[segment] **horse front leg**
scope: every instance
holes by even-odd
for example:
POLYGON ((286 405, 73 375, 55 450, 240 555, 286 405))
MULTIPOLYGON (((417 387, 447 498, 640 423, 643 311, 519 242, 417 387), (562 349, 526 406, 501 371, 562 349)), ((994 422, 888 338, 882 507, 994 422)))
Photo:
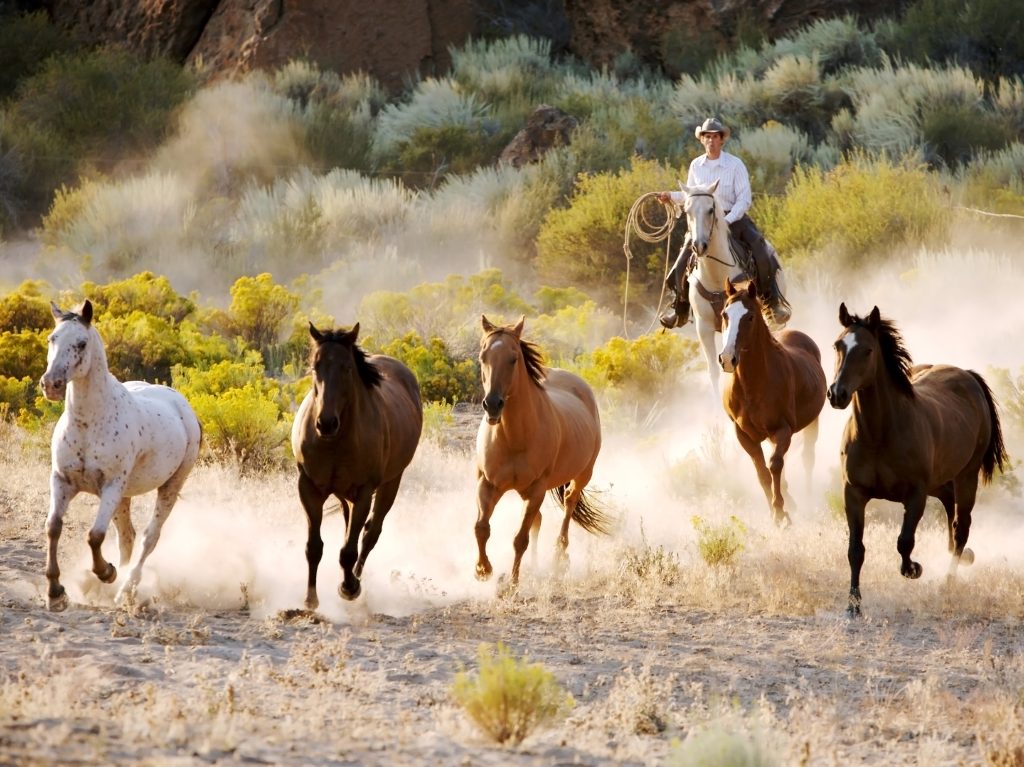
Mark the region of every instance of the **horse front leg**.
POLYGON ((792 437, 792 429, 788 426, 784 426, 775 433, 772 437, 774 448, 769 460, 769 467, 772 480, 772 492, 771 503, 774 521, 778 525, 788 525, 792 522, 784 508, 783 485, 782 475, 785 461, 785 455, 791 445, 792 437))
POLYGON ((52 611, 58 612, 66 609, 69 604, 65 589, 60 583, 60 572, 57 555, 59 539, 62 531, 63 517, 70 502, 78 492, 54 471, 50 479, 51 491, 50 506, 47 517, 46 528, 48 543, 45 574, 48 580, 48 608, 52 611))
POLYGON ((114 514, 113 521, 118 534, 118 542, 120 555, 119 566, 126 567, 130 562, 134 547, 136 532, 131 519, 131 497, 124 497, 114 514))
POLYGON ((493 571, 493 567, 486 553, 486 545, 490 535, 490 519, 496 504, 502 494, 481 472, 478 476, 477 498, 478 512, 478 518, 475 525, 475 535, 478 546, 478 561, 476 567, 476 579, 483 581, 489 579, 493 571))
MULTIPOLYGON (((719 370, 718 355, 715 338, 716 332, 713 319, 709 321, 701 316, 701 312, 697 311, 695 320, 696 330, 700 342, 701 348, 706 360, 712 393, 712 401, 715 407, 719 406, 720 395, 719 390, 719 370)), ((691 292, 691 302, 693 302, 695 292, 691 292)), ((694 303, 695 309, 698 304, 694 303)))
POLYGON ((368 554, 373 550, 379 538, 385 517, 392 507, 397 495, 402 475, 378 487, 374 495, 372 510, 362 534, 359 556, 354 572, 356 576, 361 578, 368 554))
MULTIPOLYGON (((316 585, 318 567, 322 557, 324 545, 320 532, 323 513, 323 506, 327 497, 299 467, 298 491, 307 519, 308 527, 305 554, 308 572, 306 596, 304 602, 306 609, 314 610, 319 606, 316 585)), ((347 508, 344 500, 342 500, 343 507, 347 508)))
POLYGON ((355 570, 358 559, 358 551, 359 537, 368 519, 373 498, 374 488, 368 485, 363 485, 359 490, 353 503, 346 531, 345 542, 340 551, 339 563, 342 570, 342 581, 338 589, 339 596, 348 601, 356 600, 361 592, 361 586, 360 579, 355 570))
POLYGON ((897 549, 901 557, 901 564, 900 571, 903 576, 913 579, 919 578, 923 571, 922 566, 911 559, 911 554, 915 545, 915 538, 916 530, 924 511, 927 496, 923 489, 915 489, 904 503, 904 515, 901 530, 897 540, 897 549))
POLYGON ((772 509, 772 476, 766 464, 760 442, 756 440, 745 432, 738 424, 734 423, 736 435, 741 446, 750 457, 757 473, 758 479, 767 501, 772 509))
POLYGON ((868 498, 858 489, 847 483, 844 487, 844 504, 849 533, 848 552, 848 560, 850 568, 850 587, 847 611, 851 617, 861 615, 861 595, 859 587, 859 579, 865 556, 865 548, 863 543, 865 508, 868 498))
POLYGON ((113 564, 105 560, 101 549, 106 533, 115 511, 119 508, 123 498, 126 477, 121 477, 109 484, 101 490, 99 507, 96 519, 88 534, 88 542, 92 552, 93 566, 92 570, 99 580, 104 583, 111 583, 116 580, 117 572, 113 564))
POLYGON ((513 588, 518 585, 522 558, 528 546, 530 531, 536 518, 539 514, 545 491, 542 487, 538 489, 540 483, 535 483, 528 492, 522 493, 525 504, 523 517, 520 529, 513 540, 514 550, 514 558, 511 576, 511 583, 513 588))

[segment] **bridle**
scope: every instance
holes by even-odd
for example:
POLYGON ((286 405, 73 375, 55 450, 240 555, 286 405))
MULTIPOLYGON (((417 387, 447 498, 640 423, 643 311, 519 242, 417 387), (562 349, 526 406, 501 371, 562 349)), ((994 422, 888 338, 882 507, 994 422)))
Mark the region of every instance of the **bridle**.
MULTIPOLYGON (((696 253, 698 259, 703 258, 715 261, 731 269, 739 266, 728 244, 728 237, 726 243, 726 248, 731 258, 731 262, 727 262, 708 253, 702 254, 696 253)), ((718 221, 717 210, 717 203, 713 194, 706 192, 690 193, 689 197, 708 197, 712 199, 713 210, 715 214, 709 233, 709 240, 713 238, 718 221)))

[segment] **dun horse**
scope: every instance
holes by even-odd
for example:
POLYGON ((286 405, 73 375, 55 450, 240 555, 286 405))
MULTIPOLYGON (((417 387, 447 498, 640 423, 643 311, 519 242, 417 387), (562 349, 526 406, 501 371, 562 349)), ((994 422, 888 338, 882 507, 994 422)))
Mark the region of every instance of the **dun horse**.
POLYGON ((841 409, 852 403, 854 408, 845 428, 841 449, 845 509, 849 530, 848 556, 851 573, 848 611, 852 616, 860 613, 859 577, 865 554, 863 542, 865 504, 874 497, 903 503, 905 511, 896 546, 901 558, 901 575, 918 579, 923 567, 911 559, 917 527, 929 495, 939 499, 947 514, 948 548, 952 555, 949 577, 953 577, 960 561, 970 565, 975 555, 966 547, 979 479, 990 480, 997 464, 1001 470, 1006 457, 998 414, 989 387, 978 373, 947 365, 914 365, 893 323, 881 317, 876 306, 866 319, 853 315, 841 303, 838 318, 844 329, 836 342, 836 374, 827 396, 832 406, 841 409))
MULTIPOLYGON (((706 360, 714 396, 718 397, 718 370, 715 333, 721 330, 721 312, 725 299, 725 292, 717 289, 728 280, 739 280, 746 276, 739 260, 730 247, 728 223, 725 219, 725 212, 715 196, 718 185, 716 181, 709 185, 680 186, 686 198, 682 206, 687 218, 688 231, 697 263, 689 278, 689 299, 694 310, 695 328, 706 360)), ((781 268, 777 275, 780 290, 785 294, 785 278, 781 268)))
POLYGON ((597 404, 592 391, 580 377, 563 370, 545 367, 537 348, 521 338, 525 319, 514 326, 496 326, 482 316, 483 335, 480 350, 484 416, 477 435, 478 518, 475 529, 479 550, 476 576, 485 581, 493 572, 485 550, 490 533, 490 518, 499 499, 509 490, 517 491, 525 502, 522 523, 513 543, 515 553, 511 576, 512 585, 518 583, 521 561, 530 539, 536 544, 541 521, 540 508, 547 490, 563 505, 564 514, 556 546, 556 559, 564 565, 567 557, 569 520, 594 533, 608 533, 609 521, 584 492, 601 447, 601 430, 597 404))
POLYGON ((82 491, 99 497, 97 516, 88 536, 96 576, 104 583, 115 582, 117 569, 103 558, 101 547, 112 518, 118 532, 121 568, 131 561, 135 535, 130 512, 131 497, 157 489, 157 497, 152 517, 144 532, 140 556, 117 594, 117 599, 137 588, 143 564, 155 548, 162 529, 199 454, 201 438, 200 424, 184 397, 168 387, 136 381, 121 383, 109 372, 104 344, 92 323, 93 306, 87 299, 79 313, 65 312, 50 303, 57 327, 48 338, 47 368, 40 383, 47 400, 65 400, 65 408, 53 432, 51 445, 52 467, 50 479, 51 498, 47 524, 49 544, 46 566, 49 609, 56 611, 65 610, 69 601, 60 580, 57 551, 66 510, 71 500, 82 491))
POLYGON ((356 344, 360 325, 346 332, 338 330, 320 331, 310 322, 312 389, 304 398, 294 419, 291 442, 298 469, 298 492, 309 522, 307 548, 308 582, 305 604, 308 609, 317 608, 316 576, 324 545, 320 533, 324 503, 332 494, 340 500, 346 522, 345 542, 339 553, 343 576, 338 595, 350 601, 360 596, 360 578, 368 556, 378 540, 385 517, 395 500, 403 473, 415 454, 422 427, 422 409, 418 384, 412 372, 400 362, 385 355, 366 355, 356 344))
POLYGON ((808 481, 813 470, 815 445, 818 432, 818 417, 825 401, 826 382, 818 347, 810 337, 798 330, 783 330, 774 336, 763 318, 763 308, 752 280, 746 288, 737 289, 732 282, 726 282, 726 302, 722 315, 724 326, 724 344, 719 359, 722 369, 732 375, 727 378, 723 391, 723 405, 734 425, 738 440, 753 462, 776 524, 789 523, 789 517, 784 508, 782 471, 785 457, 794 434, 803 430, 803 459, 808 481), (768 467, 765 462, 761 444, 767 438, 774 446, 768 467))

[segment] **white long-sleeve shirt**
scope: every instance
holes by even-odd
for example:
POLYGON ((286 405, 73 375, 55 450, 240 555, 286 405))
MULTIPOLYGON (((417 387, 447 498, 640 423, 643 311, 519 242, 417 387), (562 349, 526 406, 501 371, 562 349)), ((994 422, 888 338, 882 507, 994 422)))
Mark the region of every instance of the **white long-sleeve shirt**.
MULTIPOLYGON (((719 180, 716 196, 727 212, 726 221, 731 224, 739 220, 749 209, 752 203, 752 194, 748 172, 743 163, 738 157, 723 151, 717 160, 710 160, 706 154, 697 157, 690 163, 686 186, 707 185, 719 180)), ((671 195, 674 202, 682 205, 686 196, 680 191, 673 191, 671 195)))

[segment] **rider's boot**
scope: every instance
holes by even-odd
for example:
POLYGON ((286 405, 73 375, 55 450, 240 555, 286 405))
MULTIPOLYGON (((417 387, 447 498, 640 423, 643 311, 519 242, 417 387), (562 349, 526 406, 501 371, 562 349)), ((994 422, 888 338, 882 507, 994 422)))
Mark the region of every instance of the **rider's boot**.
POLYGON ((791 307, 781 292, 776 279, 779 267, 777 260, 769 253, 767 244, 763 236, 757 238, 751 248, 751 252, 757 272, 756 281, 759 293, 763 296, 776 324, 782 326, 788 322, 791 316, 791 307))
POLYGON ((659 318, 660 323, 667 329, 671 329, 683 326, 689 321, 690 303, 687 297, 681 293, 673 293, 674 298, 671 308, 659 318))

